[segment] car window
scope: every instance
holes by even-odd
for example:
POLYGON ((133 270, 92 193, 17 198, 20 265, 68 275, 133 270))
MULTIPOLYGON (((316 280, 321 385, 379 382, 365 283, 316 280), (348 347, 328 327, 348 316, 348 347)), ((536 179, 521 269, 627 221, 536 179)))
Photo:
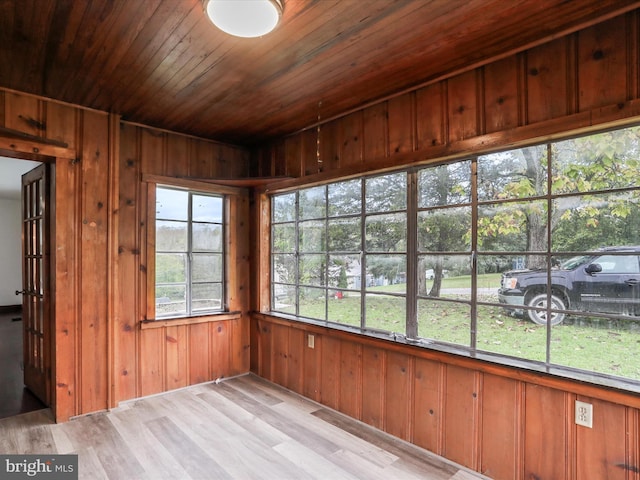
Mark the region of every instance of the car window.
POLYGON ((621 256, 609 255, 603 255, 594 262, 600 264, 602 268, 602 273, 640 273, 640 267, 637 255, 625 255, 621 256))
POLYGON ((585 263, 585 261, 590 257, 585 255, 583 255, 579 256, 573 257, 568 260, 564 261, 561 265, 561 268, 567 270, 572 270, 577 267, 585 263))

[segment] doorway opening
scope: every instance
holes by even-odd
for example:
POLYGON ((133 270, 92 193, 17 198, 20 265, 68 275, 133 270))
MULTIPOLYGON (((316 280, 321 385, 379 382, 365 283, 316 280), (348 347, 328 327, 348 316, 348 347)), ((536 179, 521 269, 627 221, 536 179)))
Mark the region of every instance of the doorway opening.
MULTIPOLYGON (((25 260, 23 247, 24 229, 23 211, 22 176, 42 165, 42 162, 0 156, 0 271, 4 272, 0 277, 0 418, 3 418, 48 407, 49 399, 41 392, 33 392, 34 386, 30 389, 25 387, 25 367, 26 360, 34 347, 33 342, 24 342, 30 334, 25 335, 25 313, 23 309, 26 282, 24 268, 25 260)), ((48 232, 34 229, 31 241, 32 245, 48 237, 48 232)), ((41 343, 50 342, 50 333, 41 343)), ((48 223, 43 221, 42 225, 48 229, 48 223)), ((43 258, 38 263, 43 264, 47 260, 43 258)), ((33 214, 39 208, 34 205, 33 214)), ((32 203, 41 201, 33 198, 32 203)), ((34 257, 30 263, 38 261, 34 257)), ((29 295, 34 296, 33 288, 29 295)), ((38 280, 46 281, 44 277, 38 280)))

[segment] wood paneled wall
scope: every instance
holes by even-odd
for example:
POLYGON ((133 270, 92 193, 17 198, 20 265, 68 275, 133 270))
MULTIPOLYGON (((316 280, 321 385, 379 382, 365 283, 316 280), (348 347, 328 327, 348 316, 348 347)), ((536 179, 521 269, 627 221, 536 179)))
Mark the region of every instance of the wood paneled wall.
POLYGON ((117 116, 12 91, 0 91, 0 154, 55 163, 54 273, 55 338, 53 406, 57 420, 64 421, 70 417, 116 406, 119 401, 248 371, 248 248, 249 196, 235 196, 230 203, 231 258, 229 280, 230 309, 241 313, 219 321, 141 329, 147 306, 147 184, 140 178, 145 174, 206 179, 247 177, 249 154, 244 149, 121 122, 117 116))
MULTIPOLYGON (((251 325, 251 370, 270 380, 388 432, 497 479, 640 479, 640 398, 636 395, 415 347, 407 346, 255 313, 251 325), (594 429, 574 425, 575 399, 594 404, 594 429), (315 348, 308 347, 308 334, 315 334, 315 348)), ((566 134, 640 122, 640 9, 546 44, 419 87, 253 150, 253 175, 295 177, 270 184, 255 198, 253 251, 258 259, 253 270, 259 274, 251 303, 256 311, 269 312, 269 244, 263 239, 269 232, 268 192, 322 183, 336 178, 414 164, 431 162, 560 137, 566 134)))
POLYGON ((265 378, 330 407, 498 480, 533 479, 599 480, 604 479, 636 479, 640 477, 640 397, 611 390, 416 347, 407 346, 312 325, 280 319, 262 314, 254 314, 251 326, 252 370, 265 378), (593 404, 594 422, 592 430, 574 423, 574 406, 576 399, 593 404), (308 335, 314 335, 314 348, 309 347, 308 335))
POLYGON ((229 309, 240 314, 217 317, 210 317, 208 321, 195 323, 171 321, 141 324, 153 310, 154 298, 147 298, 148 282, 153 282, 153 252, 148 252, 149 220, 146 212, 154 212, 155 206, 149 206, 150 184, 140 180, 147 175, 196 179, 231 179, 245 177, 248 170, 248 153, 238 148, 124 123, 121 130, 119 171, 120 185, 118 224, 118 267, 119 307, 114 317, 115 343, 114 387, 112 405, 122 400, 139 397, 246 372, 249 368, 248 294, 249 290, 249 194, 229 195, 228 228, 228 276, 227 281, 229 309))
POLYGON ((470 154, 538 140, 611 122, 622 122, 640 115, 640 77, 638 72, 640 51, 640 9, 576 33, 453 76, 426 84, 418 88, 347 114, 341 117, 255 149, 252 153, 253 175, 270 176, 308 177, 309 182, 333 177, 470 154))

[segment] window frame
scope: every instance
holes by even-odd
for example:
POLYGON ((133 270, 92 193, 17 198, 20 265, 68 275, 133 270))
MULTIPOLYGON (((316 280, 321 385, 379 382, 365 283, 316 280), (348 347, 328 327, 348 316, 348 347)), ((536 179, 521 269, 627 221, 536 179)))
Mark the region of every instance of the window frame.
POLYGON ((231 263, 234 254, 232 249, 234 233, 230 227, 230 205, 240 197, 246 194, 246 189, 232 186, 211 183, 202 181, 147 174, 143 174, 142 181, 147 188, 146 195, 147 210, 145 251, 141 252, 143 258, 147 258, 143 282, 146 293, 146 300, 145 317, 142 321, 142 328, 153 328, 167 326, 207 322, 213 320, 225 320, 239 318, 240 313, 229 309, 231 289, 235 287, 229 284, 231 263), (156 191, 157 187, 188 191, 192 193, 219 196, 223 197, 223 236, 222 255, 223 259, 222 298, 222 309, 213 311, 206 311, 183 315, 156 316, 155 301, 156 275, 155 261, 156 255, 156 191))
MULTIPOLYGON (((545 361, 539 361, 478 348, 477 335, 478 307, 496 306, 477 297, 478 254, 488 257, 496 255, 538 254, 537 250, 527 251, 494 251, 478 249, 477 223, 481 206, 495 204, 507 205, 511 203, 539 201, 547 206, 546 221, 549 222, 554 200, 567 197, 640 190, 640 184, 619 188, 577 192, 554 192, 551 188, 551 150, 554 143, 630 128, 638 128, 638 124, 629 124, 589 132, 548 139, 542 141, 450 158, 443 162, 431 161, 377 173, 363 174, 359 176, 337 177, 321 183, 301 184, 297 187, 287 186, 285 190, 279 191, 277 185, 269 189, 266 199, 269 203, 269 209, 273 208, 273 198, 278 195, 296 193, 307 188, 322 186, 326 188, 331 184, 353 180, 360 180, 363 186, 367 178, 386 174, 407 173, 407 278, 414 279, 407 283, 406 297, 407 301, 407 312, 404 333, 368 330, 363 320, 358 326, 330 321, 327 308, 324 320, 308 318, 284 313, 273 308, 274 294, 272 277, 269 282, 269 303, 263 313, 312 324, 393 341, 484 360, 494 363, 540 372, 550 373, 562 377, 640 392, 640 380, 556 363, 550 361, 552 324, 546 326, 545 361), (472 197, 469 203, 472 209, 471 262, 471 284, 470 299, 466 301, 443 299, 439 300, 468 304, 470 309, 469 343, 465 345, 442 342, 433 339, 417 337, 417 328, 412 332, 410 318, 416 318, 417 304, 420 298, 429 298, 418 295, 416 263, 421 254, 418 248, 417 227, 418 213, 428 209, 418 206, 417 184, 418 172, 428 168, 457 163, 470 160, 472 167, 471 180, 473 184, 472 197), (547 149, 547 190, 545 194, 506 199, 499 202, 494 199, 478 199, 477 175, 479 158, 484 155, 509 151, 529 147, 541 147, 547 149)), ((553 257, 585 252, 554 251, 551 241, 551 230, 547 229, 547 249, 538 253, 545 258, 548 264, 552 264, 553 257)), ((621 318, 618 314, 588 312, 596 318, 621 318)), ((267 230, 269 234, 268 245, 272 246, 271 237, 274 216, 272 211, 267 230)), ((273 252, 269 249, 269 269, 273 271, 273 252)), ((293 223, 297 234, 297 211, 293 223)), ((364 305, 361 306, 361 318, 364 318, 364 305)), ((451 254, 460 252, 437 252, 445 254, 451 254)), ((364 223, 364 206, 361 218, 364 223)), ((361 255, 365 254, 363 244, 361 255)), ((294 288, 299 288, 298 280, 294 288)), ((567 312, 574 315, 576 311, 567 312)))
POLYGON ((219 313, 227 310, 225 282, 226 270, 225 253, 226 225, 225 204, 227 200, 224 195, 183 188, 179 188, 162 184, 156 184, 156 197, 159 190, 186 193, 186 219, 175 219, 159 217, 156 211, 156 218, 155 243, 156 247, 155 258, 157 267, 159 254, 177 254, 185 257, 185 283, 163 282, 158 282, 158 269, 156 268, 155 288, 168 287, 178 285, 184 285, 185 291, 185 312, 173 312, 165 314, 158 314, 158 304, 156 298, 156 307, 155 318, 160 319, 201 316, 219 313), (186 249, 178 251, 158 249, 158 225, 159 221, 166 222, 180 223, 186 230, 186 249), (195 248, 195 235, 196 227, 203 224, 219 226, 221 230, 220 251, 210 251, 195 248), (221 217, 220 222, 211 221, 205 222, 194 219, 194 197, 203 197, 215 199, 221 203, 221 217), (221 262, 220 269, 220 277, 210 281, 201 281, 195 279, 196 257, 203 254, 210 254, 220 258, 221 262), (220 308, 196 309, 193 304, 197 301, 194 291, 202 284, 220 285, 220 308))

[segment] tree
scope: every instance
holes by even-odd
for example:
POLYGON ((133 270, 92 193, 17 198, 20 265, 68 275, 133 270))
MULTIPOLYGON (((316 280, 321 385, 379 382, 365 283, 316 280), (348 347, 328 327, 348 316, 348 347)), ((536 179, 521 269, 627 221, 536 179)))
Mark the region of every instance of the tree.
MULTIPOLYGON (((484 207, 490 214, 480 216, 478 224, 478 243, 486 248, 500 250, 501 242, 508 240, 511 244, 523 246, 514 250, 547 251, 548 228, 551 229, 553 249, 557 251, 594 250, 600 246, 633 243, 636 239, 635 229, 630 229, 629 225, 638 225, 638 191, 622 191, 618 193, 604 193, 612 189, 624 189, 636 186, 640 153, 640 128, 632 128, 602 133, 546 145, 525 148, 479 157, 479 198, 484 200, 527 199, 546 196, 549 182, 552 194, 563 196, 552 199, 552 210, 549 218, 546 200, 530 200, 520 203, 496 204, 493 209, 484 207), (551 163, 551 182, 548 181, 548 164, 551 163), (547 157, 547 151, 551 151, 551 162, 547 157), (525 237, 526 244, 520 244, 525 237)), ((528 268, 545 267, 544 256, 532 254, 527 258, 528 268)))
POLYGON ((346 269, 344 265, 341 265, 337 285, 339 288, 346 289, 348 286, 348 280, 346 272, 346 269))
MULTIPOLYGON (((458 204, 469 204, 471 196, 471 165, 470 161, 466 161, 422 170, 418 182, 418 208, 434 208, 419 213, 418 224, 418 247, 420 252, 446 252, 465 251, 469 250, 471 216, 469 207, 454 207, 458 204), (437 207, 455 206, 451 208, 439 208, 437 207)), ((445 255, 432 255, 428 257, 422 255, 418 265, 418 293, 423 295, 427 292, 426 273, 427 269, 433 269, 434 273, 433 283, 428 295, 438 297, 440 293, 445 266, 445 255)))

